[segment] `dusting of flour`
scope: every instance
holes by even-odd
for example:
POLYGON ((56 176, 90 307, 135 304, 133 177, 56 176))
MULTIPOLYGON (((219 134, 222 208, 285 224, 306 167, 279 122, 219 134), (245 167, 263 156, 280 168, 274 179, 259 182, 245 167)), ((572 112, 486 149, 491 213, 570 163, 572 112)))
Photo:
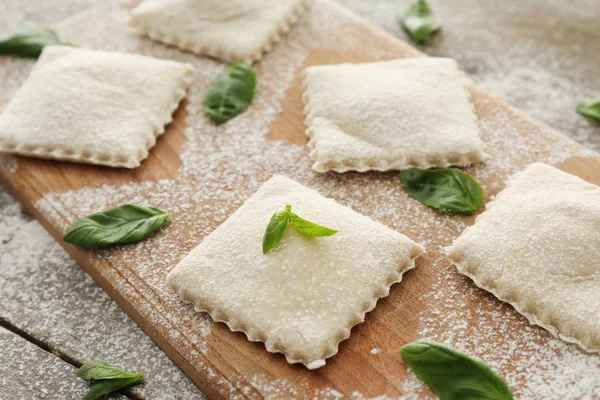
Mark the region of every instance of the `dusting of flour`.
MULTIPOLYGON (((213 333, 224 326, 214 324, 205 314, 196 313, 165 286, 164 278, 179 260, 234 211, 263 183, 276 173, 288 176, 422 243, 437 260, 412 272, 432 275, 432 285, 419 300, 424 304, 415 338, 423 337, 447 343, 481 357, 507 378, 517 397, 536 399, 580 398, 600 391, 600 359, 550 337, 544 330, 531 326, 512 309, 478 289, 449 266, 441 252, 467 225, 467 219, 438 214, 410 199, 397 183, 395 173, 315 174, 305 146, 270 140, 266 136, 282 108, 281 102, 297 71, 305 62, 312 51, 353 52, 363 32, 347 22, 353 18, 330 1, 314 0, 313 6, 292 31, 260 64, 258 91, 253 105, 247 112, 222 126, 215 127, 202 112, 201 99, 210 82, 223 68, 223 64, 139 38, 126 27, 126 11, 112 4, 103 5, 65 21, 58 28, 88 48, 132 52, 190 63, 196 68, 188 100, 184 150, 181 156, 182 165, 178 178, 47 194, 35 204, 40 213, 63 229, 71 222, 90 213, 127 202, 149 203, 172 213, 172 221, 149 240, 122 248, 91 253, 90 260, 101 276, 119 291, 169 344, 187 359, 212 388, 229 398, 255 395, 257 389, 266 397, 301 397, 366 399, 374 396, 364 394, 360 388, 341 394, 324 379, 318 384, 307 384, 307 371, 294 369, 297 379, 275 378, 258 369, 250 375, 229 370, 226 378, 208 362, 214 351, 223 350, 222 337, 213 333)), ((483 185, 488 196, 501 190, 507 177, 535 160, 555 165, 572 157, 587 157, 594 153, 511 109, 499 105, 474 89, 476 109, 486 111, 480 125, 491 161, 468 169, 483 185), (515 123, 529 123, 532 134, 522 136, 515 123)), ((372 336, 354 334, 345 350, 359 346, 373 363, 386 356, 396 357, 395 371, 404 368, 395 348, 386 348, 382 342, 361 344, 372 336)), ((5 102, 27 75, 27 64, 13 60, 0 78, 9 83, 0 100, 5 102)), ((361 47, 372 59, 390 59, 398 53, 378 45, 385 38, 372 34, 369 45, 361 47)), ((426 397, 423 387, 410 373, 401 385, 404 400, 426 397)), ((386 319, 384 315, 376 321, 367 320, 368 329, 383 329, 386 319)), ((235 334, 239 351, 254 350, 235 334)), ((271 357, 263 350, 245 353, 267 359, 271 357)), ((382 386, 377 398, 388 398, 386 388, 382 386)))

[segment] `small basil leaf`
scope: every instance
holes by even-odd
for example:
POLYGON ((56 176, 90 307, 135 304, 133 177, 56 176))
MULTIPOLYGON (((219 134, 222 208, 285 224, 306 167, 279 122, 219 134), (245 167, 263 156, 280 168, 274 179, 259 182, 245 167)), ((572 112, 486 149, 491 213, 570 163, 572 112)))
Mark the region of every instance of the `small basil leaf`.
POLYGON ((306 235, 314 237, 318 237, 331 236, 337 233, 339 231, 322 226, 318 225, 314 223, 304 219, 292 213, 290 219, 293 226, 300 232, 306 235))
POLYGON ((483 201, 483 192, 480 186, 472 176, 457 169, 451 168, 445 169, 424 170, 412 169, 408 169, 400 172, 399 179, 401 183, 412 197, 424 204, 428 206, 442 211, 454 213, 463 213, 469 215, 473 214, 479 207, 483 201))
POLYGON ((597 122, 600 122, 600 100, 593 102, 581 103, 577 105, 576 110, 578 113, 597 122))
POLYGON ((142 373, 129 373, 121 370, 101 361, 89 360, 84 363, 77 371, 77 376, 88 381, 94 381, 110 379, 115 379, 130 378, 143 377, 142 373))
POLYGON ((400 22, 402 26, 410 36, 413 41, 419 44, 429 41, 434 33, 440 29, 441 25, 437 19, 433 14, 431 8, 425 0, 419 0, 410 6, 401 17, 400 22))
POLYGON ((99 399, 104 396, 115 392, 132 386, 142 381, 144 377, 140 375, 136 377, 126 378, 113 379, 97 381, 91 385, 90 389, 87 394, 83 398, 83 400, 94 400, 99 399))
POLYGON ((283 237, 290 220, 291 206, 288 205, 284 211, 277 212, 272 216, 264 233, 262 248, 263 254, 266 254, 277 246, 283 237))
POLYGON ((129 204, 97 213, 96 213, 77 221, 70 226, 65 233, 64 240, 69 243, 85 248, 98 249, 120 244, 125 244, 137 242, 146 238, 163 226, 169 219, 169 214, 159 208, 132 204, 129 204))
POLYGON ((204 96, 203 103, 204 110, 208 113, 216 124, 221 124, 226 122, 240 114, 251 104, 254 96, 256 85, 256 76, 252 67, 248 64, 244 62, 235 62, 228 67, 212 84, 208 91, 204 96))
POLYGON ((484 362, 450 348, 436 343, 419 341, 405 345, 400 350, 403 357, 414 373, 442 400, 512 400, 513 396, 504 379, 492 370, 484 362))
POLYGON ((9 55, 25 58, 30 58, 37 59, 45 46, 52 45, 59 45, 76 46, 62 39, 55 30, 48 28, 40 28, 42 29, 33 30, 16 34, 9 38, 3 41, 0 41, 0 55, 4 56, 9 55))

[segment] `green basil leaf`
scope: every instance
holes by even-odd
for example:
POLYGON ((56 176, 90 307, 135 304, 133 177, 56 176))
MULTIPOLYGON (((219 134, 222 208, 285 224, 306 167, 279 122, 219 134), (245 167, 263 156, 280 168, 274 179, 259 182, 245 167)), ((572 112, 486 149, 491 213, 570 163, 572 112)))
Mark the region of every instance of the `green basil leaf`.
POLYGON ((263 254, 266 254, 277 246, 283 237, 290 222, 300 232, 308 236, 315 237, 331 236, 337 233, 338 231, 319 225, 304 219, 291 212, 291 205, 287 205, 284 211, 276 212, 271 218, 265 232, 263 239, 263 254))
POLYGON ((143 374, 139 373, 129 373, 121 370, 101 361, 89 360, 84 363, 77 371, 77 376, 88 381, 94 381, 110 379, 136 378, 143 377, 143 374))
POLYGON ((64 40, 63 40, 55 30, 48 28, 42 28, 16 34, 6 40, 0 42, 0 55, 3 56, 10 55, 25 58, 30 58, 37 59, 45 46, 52 45, 59 45, 76 46, 64 40))
POLYGON ((90 215, 72 224, 65 233, 64 240, 69 243, 85 248, 98 249, 120 244, 125 244, 137 242, 146 238, 163 226, 169 219, 169 214, 159 208, 132 204, 125 205, 90 215))
POLYGON ((593 102, 581 103, 577 105, 576 110, 578 113, 597 122, 600 122, 600 100, 593 102))
POLYGON ((264 233, 262 246, 263 254, 266 254, 277 246, 283 237, 290 220, 291 211, 291 207, 289 204, 284 211, 274 213, 270 220, 264 233))
POLYGON ((419 44, 424 43, 430 40, 434 33, 440 29, 441 25, 437 19, 433 14, 431 8, 425 0, 418 0, 410 6, 400 18, 401 25, 410 36, 413 41, 419 44))
POLYGON ((409 169, 401 171, 399 177, 401 183, 412 197, 424 204, 428 206, 442 211, 454 213, 463 213, 469 215, 473 214, 479 207, 483 201, 483 192, 480 186, 472 176, 457 169, 451 168, 428 170, 409 169))
POLYGON ((300 232, 306 235, 314 237, 318 237, 331 236, 337 233, 338 231, 319 225, 304 219, 292 213, 290 219, 290 221, 295 228, 300 232))
POLYGON ((419 341, 404 345, 400 350, 403 357, 414 373, 442 400, 512 400, 513 396, 505 381, 482 361, 450 348, 436 343, 419 341))
POLYGON ((113 379, 97 381, 91 385, 90 389, 87 394, 83 398, 83 400, 95 400, 107 395, 115 392, 132 386, 142 381, 144 377, 140 375, 139 377, 113 379))
POLYGON ((253 69, 248 63, 242 62, 235 62, 228 67, 212 84, 208 91, 204 96, 203 103, 204 110, 208 113, 216 124, 221 124, 226 122, 240 114, 250 105, 253 99, 257 82, 255 73, 253 69))
POLYGON ((119 390, 135 385, 143 380, 143 373, 130 373, 111 366, 101 361, 90 360, 84 363, 77 371, 77 376, 92 383, 89 392, 84 396, 83 400, 94 400, 119 390))

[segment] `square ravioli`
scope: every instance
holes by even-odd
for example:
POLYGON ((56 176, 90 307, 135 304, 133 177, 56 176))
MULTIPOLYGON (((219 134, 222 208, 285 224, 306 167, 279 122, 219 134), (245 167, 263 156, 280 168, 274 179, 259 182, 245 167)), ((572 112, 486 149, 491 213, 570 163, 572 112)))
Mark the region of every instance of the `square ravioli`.
POLYGON ((264 342, 268 352, 282 352, 289 363, 303 363, 309 370, 325 366, 325 359, 337 353, 339 343, 348 338, 352 327, 364 321, 365 314, 374 308, 378 299, 389 295, 390 285, 401 281, 404 272, 414 267, 415 258, 424 252, 423 247, 404 236, 290 179, 280 176, 275 176, 266 183, 231 216, 183 259, 167 277, 167 284, 176 290, 183 300, 193 304, 196 310, 208 312, 215 321, 225 322, 231 330, 244 332, 249 340, 264 342), (279 245, 265 256, 262 251, 262 238, 271 216, 290 204, 296 214, 313 222, 339 231, 334 236, 320 238, 308 237, 289 227, 279 245))
POLYGON ((170 45, 199 54, 230 61, 244 60, 250 62, 257 60, 288 32, 306 8, 307 0, 188 0, 145 0, 131 12, 130 24, 152 39, 170 45))
POLYGON ((476 285, 494 294, 497 298, 510 304, 533 324, 537 324, 565 341, 578 344, 587 351, 600 352, 600 233, 600 188, 577 177, 545 164, 535 163, 511 179, 508 185, 487 207, 486 211, 446 250, 449 258, 461 273, 473 279, 476 285))
POLYGON ((304 77, 304 96, 308 143, 311 158, 315 161, 313 169, 318 172, 334 171, 338 172, 375 170, 379 171, 437 167, 462 166, 483 161, 487 158, 469 93, 463 82, 463 75, 455 60, 444 58, 430 58, 424 57, 363 64, 347 64, 307 67, 304 77))
POLYGON ((89 50, 64 46, 46 46, 30 75, 0 116, 0 151, 35 157, 130 168, 137 167, 148 155, 149 150, 155 145, 157 136, 163 133, 179 103, 183 99, 190 84, 193 68, 189 65, 137 55, 89 50))

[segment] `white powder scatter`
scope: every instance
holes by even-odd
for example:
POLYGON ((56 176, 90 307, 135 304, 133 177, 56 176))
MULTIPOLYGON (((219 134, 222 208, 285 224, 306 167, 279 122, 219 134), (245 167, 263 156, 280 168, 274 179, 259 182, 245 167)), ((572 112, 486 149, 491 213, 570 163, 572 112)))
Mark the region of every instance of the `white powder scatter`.
MULTIPOLYGON (((429 55, 455 58, 476 84, 532 115, 591 149, 600 151, 600 127, 575 112, 576 103, 597 98, 600 82, 596 71, 600 53, 597 43, 597 21, 600 13, 597 0, 576 0, 570 1, 552 0, 504 1, 500 3, 492 1, 428 0, 431 6, 442 25, 442 30, 429 44, 420 46, 429 55)), ((372 0, 339 0, 360 15, 366 16, 395 35, 408 41, 408 36, 398 24, 398 13, 408 5, 410 1, 372 0)))
POLYGON ((588 354, 576 346, 554 338, 542 328, 531 325, 510 306, 497 300, 494 296, 474 286, 469 279, 458 274, 455 268, 444 262, 438 262, 435 266, 439 273, 431 291, 425 297, 426 308, 420 315, 420 326, 419 333, 423 339, 432 340, 450 345, 469 354, 477 356, 506 378, 517 399, 572 399, 591 398, 592 394, 600 393, 600 356, 588 354))
MULTIPOLYGON (((89 386, 83 380, 76 377, 76 368, 50 354, 10 331, 0 328, 0 377, 0 392, 3 399, 14 399, 21 398, 36 399, 59 398, 63 399, 83 397, 88 390, 89 386), (40 379, 40 377, 52 377, 52 379, 40 379)), ((114 397, 121 400, 122 397, 114 397)))
POLYGON ((382 350, 378 348, 374 348, 373 349, 372 348, 370 352, 373 356, 374 355, 380 354, 378 353, 382 350))
MULTIPOLYGON (((144 371, 146 378, 146 383, 133 389, 135 394, 161 400, 172 399, 180 396, 190 400, 204 398, 192 382, 184 378, 183 374, 143 331, 134 325, 113 300, 69 257, 55 240, 34 221, 21 217, 18 202, 9 207, 4 207, 0 225, 0 240, 2 247, 0 262, 4 270, 0 278, 0 315, 13 324, 34 333, 35 337, 77 360, 99 359, 128 370, 144 371), (103 320, 102 324, 92 323, 94 319, 103 320), (176 385, 172 379, 181 379, 176 385)), ((45 364, 41 364, 37 377, 52 374, 51 370, 42 370, 45 364)), ((0 203, 7 203, 9 194, 0 192, 0 203)), ((0 398, 4 399, 2 386, 0 382, 0 398)), ((57 398, 71 398, 67 395, 60 396, 56 394, 57 398)))
MULTIPOLYGON (((354 16, 340 10, 334 2, 317 0, 288 36, 258 65, 259 85, 253 105, 244 113, 223 126, 214 126, 201 110, 202 94, 225 65, 138 37, 126 27, 126 11, 109 3, 70 19, 58 27, 85 47, 138 53, 192 64, 196 69, 187 103, 187 114, 180 170, 175 178, 90 187, 45 195, 34 206, 59 229, 90 213, 129 202, 148 203, 171 212, 171 221, 151 238, 137 244, 90 253, 88 262, 148 323, 154 335, 163 338, 199 372, 206 385, 225 397, 306 398, 338 399, 345 395, 352 399, 382 398, 424 399, 428 393, 412 374, 406 374, 398 351, 377 352, 377 357, 356 358, 378 348, 398 348, 411 334, 448 343, 479 356, 507 377, 519 398, 545 399, 580 398, 599 390, 600 370, 598 359, 550 337, 545 331, 530 326, 513 310, 484 293, 450 267, 439 249, 447 245, 471 222, 472 218, 439 214, 408 197, 398 183, 396 173, 315 174, 312 170, 306 146, 268 138, 272 127, 296 113, 295 120, 284 128, 301 130, 302 109, 280 114, 284 104, 299 102, 299 98, 286 98, 289 87, 298 86, 299 71, 314 54, 360 54, 364 59, 390 59, 402 54, 419 55, 404 45, 386 46, 386 35, 368 35, 369 45, 357 48, 356 43, 365 40, 365 31, 353 23, 354 16), (219 225, 274 174, 283 174, 416 240, 428 248, 427 262, 421 262, 378 306, 342 345, 331 365, 310 373, 301 367, 288 366, 280 355, 268 354, 262 345, 248 342, 182 302, 165 284, 165 276, 190 250, 219 225), (359 380, 344 383, 344 391, 338 387, 340 380, 336 363, 363 363, 373 385, 370 393, 359 380)), ((503 188, 506 177, 535 161, 558 163, 573 157, 589 157, 590 151, 511 108, 500 105, 477 89, 472 92, 490 162, 466 169, 482 183, 488 198, 503 188)), ((9 60, 3 69, 8 93, 0 93, 0 106, 28 75, 22 72, 25 63, 9 60)))

